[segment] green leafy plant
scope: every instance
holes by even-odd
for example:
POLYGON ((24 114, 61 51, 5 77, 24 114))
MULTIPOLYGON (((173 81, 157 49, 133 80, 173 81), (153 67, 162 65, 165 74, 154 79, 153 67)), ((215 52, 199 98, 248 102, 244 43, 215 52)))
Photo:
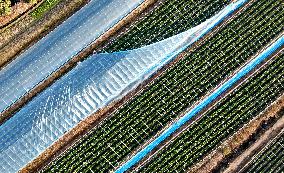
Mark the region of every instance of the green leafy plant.
MULTIPOLYGON (((45 0, 45 1, 31 13, 31 16, 37 19, 41 18, 45 13, 51 9, 61 1, 62 0, 45 0)), ((34 0, 30 0, 32 1, 34 0)))
POLYGON ((0 0, 0 15, 6 15, 11 13, 11 1, 9 0, 0 0))
MULTIPOLYGON (((175 119, 219 84, 229 75, 244 64, 266 44, 282 31, 284 23, 284 13, 274 13, 280 1, 273 1, 259 0, 217 33, 203 45, 170 68, 144 91, 117 111, 113 116, 104 121, 78 143, 47 168, 46 172, 77 172, 91 170, 95 172, 106 172, 117 166, 132 152, 160 131, 166 125, 175 119)), ((254 89, 251 95, 248 89, 242 89, 229 99, 212 112, 206 115, 203 121, 191 127, 189 132, 172 142, 173 147, 162 152, 159 156, 163 160, 155 159, 145 172, 155 172, 154 169, 164 169, 169 170, 174 169, 178 171, 194 163, 236 129, 270 102, 265 99, 269 94, 272 101, 276 95, 271 95, 267 88, 271 87, 275 92, 275 87, 266 80, 259 80, 253 79, 249 89, 254 89), (245 104, 254 103, 254 99, 261 104, 259 108, 253 110, 251 106, 245 108, 245 104), (255 90, 254 87, 265 86, 264 90, 255 90), (266 90, 267 94, 261 95, 266 90)), ((153 13, 148 20, 139 23, 140 29, 131 31, 122 38, 137 39, 137 45, 147 42, 148 37, 144 37, 153 29, 163 33, 165 25, 173 26, 179 21, 168 21, 159 25, 153 22, 161 19, 165 16, 169 16, 172 11, 173 6, 172 2, 176 2, 176 8, 185 8, 188 1, 170 1, 164 9, 160 9, 159 14, 153 13), (140 36, 140 32, 145 33, 140 36)), ((128 39, 119 39, 109 49, 110 51, 123 49, 128 47, 128 39)), ((159 36, 151 33, 151 40, 157 40, 159 36)), ((201 4, 196 3, 188 6, 192 8, 201 4)), ((188 27, 187 22, 179 27, 188 27)), ((198 12, 203 16, 207 11, 198 12)), ((213 8, 217 9, 223 5, 217 5, 213 8)), ((201 16, 196 15, 195 22, 201 16)), ((171 35, 164 34, 163 39, 171 35)), ((186 18, 187 10, 183 10, 186 18)), ((274 72, 274 77, 279 79, 274 72)))
POLYGON ((26 0, 26 2, 34 4, 37 3, 38 0, 26 0))

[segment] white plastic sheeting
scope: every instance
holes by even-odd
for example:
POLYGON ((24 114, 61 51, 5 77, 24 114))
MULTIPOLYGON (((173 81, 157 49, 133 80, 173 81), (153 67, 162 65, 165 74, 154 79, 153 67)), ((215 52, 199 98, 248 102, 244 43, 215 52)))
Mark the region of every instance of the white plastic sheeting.
POLYGON ((80 121, 96 111, 100 108, 105 106, 109 103, 123 96, 159 68, 172 59, 180 52, 202 36, 219 23, 229 14, 228 6, 218 14, 200 25, 180 34, 154 44, 133 50, 108 54, 106 53, 93 55, 83 62, 36 97, 0 127, 0 172, 15 172, 38 156, 42 152, 66 132, 72 128, 80 121))
POLYGON ((145 0, 91 0, 88 4, 64 22, 53 31, 13 61, 6 67, 0 71, 0 112, 4 111, 4 110, 33 88, 40 82, 70 59, 120 20, 145 0))

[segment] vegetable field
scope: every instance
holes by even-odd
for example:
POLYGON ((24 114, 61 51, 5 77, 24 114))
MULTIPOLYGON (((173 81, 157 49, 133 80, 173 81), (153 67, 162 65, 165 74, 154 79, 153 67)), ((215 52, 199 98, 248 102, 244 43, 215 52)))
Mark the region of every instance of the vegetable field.
POLYGON ((281 135, 281 136, 274 141, 267 147, 257 155, 257 158, 253 160, 250 164, 243 172, 252 173, 264 172, 267 173, 279 173, 283 172, 284 168, 284 134, 281 135))
MULTIPOLYGON (((258 0, 240 15, 194 52, 188 55, 167 71, 144 91, 120 109, 111 117, 104 121, 86 137, 50 165, 45 172, 77 172, 91 170, 95 172, 105 172, 119 165, 133 151, 152 137, 171 121, 215 87, 229 75, 246 62, 263 47, 282 31, 284 26, 284 15, 280 0, 272 1, 258 0)), ((189 132, 184 134, 176 140, 172 148, 162 153, 145 167, 142 171, 151 172, 157 168, 183 170, 196 161, 209 151, 228 135, 232 133, 245 122, 264 108, 282 92, 283 88, 279 83, 283 78, 281 71, 283 67, 283 57, 278 59, 265 70, 273 74, 264 80, 264 70, 223 101, 196 124, 189 128, 189 132), (188 149, 182 146, 186 143, 194 149, 188 149), (196 140, 186 141, 182 139, 192 139, 192 134, 196 140), (192 152, 194 157, 182 153, 192 152), (166 163, 174 163, 174 159, 180 159, 174 165, 166 163), (255 109, 251 108, 254 104, 259 104, 255 109), (209 140, 213 145, 205 145, 209 140), (219 130, 214 126, 221 126, 219 130), (169 162, 163 162, 166 158, 169 162), (226 108, 230 105, 230 109, 226 108), (249 109, 243 108, 247 106, 249 109), (200 134, 201 138, 197 138, 200 134)), ((149 36, 154 36, 152 41, 143 36, 144 41, 128 44, 134 47, 143 44, 147 44, 146 40, 150 42, 159 40, 177 32, 171 31, 161 37, 157 36, 144 25, 140 24, 145 29, 145 33, 137 29, 136 33, 141 32, 145 36, 150 32, 149 36)), ((119 40, 108 49, 113 51, 123 49, 128 49, 127 45, 119 40)), ((203 19, 195 18, 197 23, 203 19)), ((130 33, 135 30, 129 32, 129 38, 133 37, 130 33)), ((162 29, 162 25, 155 25, 162 29)), ((172 25, 169 21, 165 24, 172 25)), ((145 24, 149 25, 145 19, 145 24)), ((163 33, 160 29, 158 33, 163 33)), ((180 1, 171 1, 177 3, 180 1)), ((180 8, 185 6, 181 4, 180 8)))
POLYGON ((166 148, 162 150, 146 165, 139 171, 144 172, 149 172, 162 171, 173 169, 179 172, 184 171, 198 161, 207 153, 219 144, 226 138, 233 133, 243 125, 249 121, 252 117, 257 115, 281 95, 284 91, 283 82, 284 84, 284 51, 282 55, 274 59, 273 62, 264 69, 260 71, 253 77, 244 83, 232 93, 220 102, 212 109, 207 112, 201 119, 190 126, 166 148))
POLYGON ((187 30, 203 22, 207 19, 211 17, 225 6, 229 4, 230 0, 211 0, 201 1, 175 0, 167 0, 151 13, 141 20, 132 25, 131 29, 117 39, 103 51, 112 52, 122 50, 127 50, 137 48, 157 42, 187 30))

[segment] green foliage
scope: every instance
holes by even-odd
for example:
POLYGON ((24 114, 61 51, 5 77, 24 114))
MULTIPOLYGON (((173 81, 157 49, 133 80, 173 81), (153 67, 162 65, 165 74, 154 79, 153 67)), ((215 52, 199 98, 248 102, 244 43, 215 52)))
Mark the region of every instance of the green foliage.
POLYGON ((152 14, 145 17, 145 19, 140 21, 133 25, 131 29, 128 34, 122 36, 117 39, 106 49, 103 51, 110 52, 133 49, 140 47, 159 41, 177 34, 187 30, 203 22, 221 9, 228 4, 231 0, 211 0, 205 1, 171 0, 167 0, 160 6, 154 10, 152 14))
MULTIPOLYGON (((275 13, 275 8, 279 5, 279 1, 258 0, 241 15, 231 22, 196 51, 181 60, 160 77, 144 91, 120 109, 111 117, 100 124, 96 129, 68 151, 48 168, 46 172, 83 172, 91 169, 95 172, 107 172, 117 166, 133 151, 152 137, 170 122, 199 100, 215 87, 223 81, 225 77, 231 74, 245 63, 259 50, 281 32, 284 26, 284 13, 275 13)), ((180 172, 185 167, 192 164, 216 145, 229 134, 233 132, 247 119, 255 115, 254 113, 261 110, 267 103, 264 97, 250 97, 246 90, 241 90, 235 99, 225 99, 232 102, 221 104, 225 106, 206 116, 204 121, 192 127, 190 132, 185 134, 186 140, 181 141, 177 147, 158 155, 164 159, 152 161, 160 164, 149 166, 148 172, 156 172, 151 169, 157 169, 176 170, 180 172), (240 104, 255 103, 248 98, 254 99, 261 104, 259 109, 252 109, 248 114, 244 114, 247 109, 236 109, 243 114, 233 114, 227 118, 228 111, 233 111, 226 106, 234 108, 240 104), (178 157, 184 150, 190 154, 178 157), (188 162, 179 162, 184 158, 188 162), (175 169, 173 164, 169 167, 170 163, 176 163, 175 169), (235 122, 234 128, 229 127, 235 122), (193 145, 189 150, 185 148, 193 145), (244 116, 244 120, 238 116, 244 116), (215 131, 217 124, 219 129, 215 131), (235 121, 235 117, 240 118, 235 121), (189 143, 184 147, 182 145, 189 143)), ((159 21, 173 13, 171 2, 177 2, 177 8, 198 8, 199 3, 185 5, 187 1, 168 1, 168 5, 158 13, 152 13, 149 18, 140 24, 139 30, 130 31, 124 38, 136 39, 138 43, 134 45, 145 44, 150 37, 152 41, 170 36, 173 32, 164 31, 164 26, 175 26, 180 19, 169 21, 160 25, 156 25, 155 21, 159 21), (168 33, 162 35, 152 34, 148 38, 147 33, 168 33), (145 34, 139 36, 140 31, 145 34)), ((117 50, 127 48, 128 39, 121 39, 108 49, 117 50)), ((192 21, 200 20, 200 16, 212 14, 216 12, 210 13, 203 8, 198 11, 192 21)), ((269 90, 267 98, 273 100, 275 96, 269 90)), ((184 20, 184 25, 180 23, 179 27, 188 28, 188 23, 184 20)), ((273 85, 266 85, 265 90, 269 87, 277 94, 273 85)), ((262 78, 256 82, 269 82, 262 78)), ((184 10, 183 17, 191 10, 184 10)), ((223 6, 219 4, 213 7, 217 9, 223 6)), ((254 84, 249 87, 253 88, 260 85, 254 84)), ((182 140, 184 136, 178 139, 182 140)))
POLYGON ((28 3, 32 3, 33 4, 37 3, 38 0, 24 0, 24 2, 28 3))
POLYGON ((284 170, 283 157, 284 159, 284 134, 282 134, 279 138, 275 139, 271 144, 262 151, 256 155, 258 156, 257 157, 253 159, 249 166, 245 168, 244 172, 250 173, 261 172, 266 172, 275 173, 279 172, 279 173, 284 170))
MULTIPOLYGON (((45 0, 42 4, 31 13, 31 16, 37 19, 41 18, 44 14, 60 2, 62 0, 45 0)), ((32 1, 34 0, 29 0, 32 1)))
POLYGON ((34 4, 37 3, 38 0, 26 0, 26 2, 34 4))
MULTIPOLYGON (((181 170, 186 170, 190 166, 199 161, 207 153, 216 147, 220 142, 233 133, 252 118, 257 115, 282 94, 284 90, 282 83, 284 83, 283 73, 284 69, 284 53, 282 56, 275 59, 269 66, 262 70, 255 76, 244 83, 230 95, 223 100, 207 113, 197 122, 191 126, 177 138, 166 148, 161 151, 145 166, 139 172, 155 172, 172 169, 182 172, 181 170)), ((259 173, 263 171, 255 171, 259 173)))
POLYGON ((11 12, 11 1, 9 0, 0 0, 0 15, 4 15, 12 13, 11 12))
MULTIPOLYGON (((239 88, 223 100, 214 108, 210 110, 198 121, 188 128, 189 129, 175 139, 170 146, 160 151, 140 172, 150 172, 163 171, 172 169, 181 172, 201 160, 204 155, 209 152, 253 117, 257 115, 262 111, 284 91, 283 85, 284 81, 283 75, 284 67, 284 57, 283 55, 275 60, 270 66, 263 70, 256 76, 250 79, 239 88)), ((284 14, 277 10, 281 1, 271 1, 261 0, 256 2, 240 16, 225 27, 222 32, 217 34, 220 40, 211 45, 207 44, 208 48, 213 49, 217 49, 212 53, 216 54, 220 51, 223 53, 218 55, 220 64, 216 64, 226 69, 222 62, 227 57, 234 56, 241 63, 262 48, 266 44, 270 42, 275 36, 279 34, 284 26, 284 14), (270 16, 266 19, 264 18, 270 16)), ((235 61, 225 60, 226 63, 232 64, 235 61)), ((217 69, 214 63, 211 68, 215 71, 217 69)), ((206 56, 213 56, 209 54, 206 56)))

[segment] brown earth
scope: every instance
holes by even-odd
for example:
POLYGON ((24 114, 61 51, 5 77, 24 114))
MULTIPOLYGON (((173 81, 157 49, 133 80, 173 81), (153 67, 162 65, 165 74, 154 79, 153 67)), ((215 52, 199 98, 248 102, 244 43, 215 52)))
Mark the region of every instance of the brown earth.
MULTIPOLYGON (((250 122, 245 125, 229 138, 223 142, 220 146, 206 156, 205 157, 202 161, 198 163, 189 169, 188 172, 201 173, 207 173, 216 171, 217 168, 218 170, 218 166, 237 150, 245 143, 249 141, 253 135, 257 132, 259 132, 262 127, 262 125, 266 123, 273 118, 279 118, 280 116, 279 114, 284 107, 284 95, 280 97, 273 103, 261 113, 256 117, 251 120, 250 122)), ((231 169, 235 168, 233 164, 230 168, 231 169)))
MULTIPOLYGON (((45 0, 37 0, 37 3, 33 4, 20 2, 18 3, 13 7, 11 8, 22 8, 18 10, 22 11, 23 12, 19 14, 13 18, 11 18, 9 16, 2 16, 3 22, 2 21, 3 25, 0 25, 0 49, 2 49, 10 40, 11 42, 13 37, 14 38, 18 33, 24 29, 26 29, 25 27, 31 24, 31 23, 36 20, 30 16, 30 12, 31 14, 36 8, 42 4, 45 0), (4 19, 6 18, 10 18, 10 19, 4 19), (3 23, 4 21, 8 21, 4 23, 3 23), (25 12, 24 10, 25 8, 25 12)), ((0 69, 2 65, 0 63, 0 69)), ((10 14, 13 15, 13 14, 14 13, 10 14)), ((18 12, 13 12, 16 13, 18 12)))
POLYGON ((259 138, 253 145, 246 150, 239 156, 231 162, 230 162, 228 166, 223 172, 226 173, 236 173, 242 171, 245 166, 249 165, 249 162, 253 160, 252 158, 256 155, 266 146, 271 142, 269 141, 273 141, 273 137, 274 139, 278 136, 281 135, 281 131, 283 134, 284 126, 284 118, 283 114, 284 110, 284 103, 282 106, 282 117, 269 129, 261 136, 259 138))
POLYGON ((1 28, 17 18, 31 8, 33 5, 29 3, 20 2, 16 4, 12 7, 11 12, 11 14, 0 16, 0 28, 1 28))

